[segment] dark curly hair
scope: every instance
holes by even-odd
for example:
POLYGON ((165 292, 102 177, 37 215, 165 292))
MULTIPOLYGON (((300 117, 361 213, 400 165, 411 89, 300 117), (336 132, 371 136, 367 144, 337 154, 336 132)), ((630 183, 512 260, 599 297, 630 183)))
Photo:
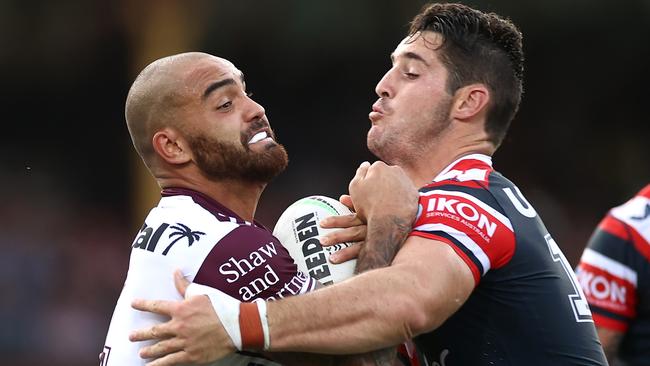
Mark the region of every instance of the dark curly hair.
POLYGON ((504 138, 511 122, 518 109, 523 91, 523 65, 522 34, 512 22, 493 13, 484 13, 461 4, 446 3, 425 5, 421 12, 412 20, 409 34, 414 40, 421 31, 431 31, 443 35, 443 43, 438 49, 441 59, 449 74, 447 89, 452 94, 460 87, 474 83, 481 83, 487 86, 491 94, 491 98, 485 128, 493 145, 497 148, 504 138))

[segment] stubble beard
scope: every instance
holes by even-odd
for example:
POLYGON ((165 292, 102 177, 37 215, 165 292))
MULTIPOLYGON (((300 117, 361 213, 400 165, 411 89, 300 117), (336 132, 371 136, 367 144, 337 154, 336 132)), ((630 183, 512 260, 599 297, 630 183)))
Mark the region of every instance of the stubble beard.
POLYGON ((418 159, 428 146, 439 143, 446 129, 447 130, 451 123, 450 113, 454 98, 450 97, 439 102, 431 113, 431 118, 417 118, 426 122, 418 127, 417 123, 412 123, 400 124, 407 127, 397 127, 384 124, 382 134, 372 137, 369 130, 367 140, 367 145, 370 152, 383 161, 388 164, 395 165, 404 165, 414 159, 418 159))

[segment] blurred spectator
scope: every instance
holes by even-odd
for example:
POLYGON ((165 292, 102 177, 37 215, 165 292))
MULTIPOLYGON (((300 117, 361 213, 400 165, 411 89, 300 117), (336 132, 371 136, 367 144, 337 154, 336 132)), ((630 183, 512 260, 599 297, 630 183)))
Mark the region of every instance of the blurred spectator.
POLYGON ((611 365, 641 366, 650 364, 650 276, 650 183, 635 196, 621 206, 613 208, 601 222, 591 238, 582 256, 577 269, 578 278, 591 308, 601 342, 611 365))

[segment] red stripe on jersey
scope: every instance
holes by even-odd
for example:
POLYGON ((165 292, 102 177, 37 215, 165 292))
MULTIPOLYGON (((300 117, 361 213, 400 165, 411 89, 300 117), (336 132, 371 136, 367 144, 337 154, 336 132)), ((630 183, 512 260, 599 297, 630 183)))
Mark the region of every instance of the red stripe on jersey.
POLYGON ((613 235, 618 237, 623 240, 627 241, 630 239, 630 235, 629 230, 624 223, 613 217, 608 215, 599 223, 598 228, 613 235))
POLYGON ((481 160, 468 158, 469 159, 462 159, 453 165, 446 168, 435 178, 434 182, 448 182, 461 183, 458 185, 466 185, 471 187, 475 187, 478 185, 478 181, 489 183, 489 176, 491 171, 493 170, 491 165, 481 160))
POLYGON ((410 366, 420 366, 417 356, 415 345, 412 340, 409 340, 399 345, 397 351, 399 353, 406 359, 408 360, 410 366))
POLYGON ((424 232, 411 232, 410 236, 417 236, 425 238, 442 242, 450 246, 460 257, 467 265, 471 271, 475 281, 475 286, 477 286, 480 281, 481 273, 478 266, 468 257, 466 253, 461 250, 457 245, 446 238, 437 235, 424 232))
POLYGON ((448 180, 447 180, 439 182, 433 183, 427 186, 426 188, 434 188, 437 186, 446 186, 450 185, 470 188, 479 189, 483 189, 486 187, 485 186, 476 181, 472 180, 462 181, 448 180))
POLYGON ((641 254, 650 262, 650 243, 633 228, 630 227, 626 224, 608 214, 601 222, 598 227, 599 229, 609 233, 625 241, 632 242, 636 250, 641 254))
POLYGON ((493 169, 492 166, 481 160, 473 159, 463 159, 456 164, 450 169, 457 170, 466 172, 473 169, 486 169, 487 173, 482 181, 487 181, 489 174, 493 169))
MULTIPOLYGON (((420 196, 419 202, 424 210, 414 225, 414 229, 420 231, 439 230, 444 232, 446 228, 450 228, 466 235, 469 241, 476 245, 465 246, 478 257, 482 255, 488 259, 490 263, 485 263, 480 259, 486 269, 493 268, 499 268, 507 264, 514 254, 515 244, 515 236, 508 219, 475 197, 465 193, 457 192, 438 191, 433 193, 429 192, 420 196)), ((449 236, 454 236, 454 232, 448 232, 449 236)))
POLYGON ((580 262, 578 266, 577 273, 578 280, 590 305, 598 307, 608 311, 625 317, 632 318, 636 317, 637 292, 634 284, 609 272, 605 268, 600 268, 588 263, 580 262))
POLYGON ((630 326, 625 322, 610 318, 600 314, 593 312, 592 316, 596 326, 605 328, 621 332, 626 332, 630 326))

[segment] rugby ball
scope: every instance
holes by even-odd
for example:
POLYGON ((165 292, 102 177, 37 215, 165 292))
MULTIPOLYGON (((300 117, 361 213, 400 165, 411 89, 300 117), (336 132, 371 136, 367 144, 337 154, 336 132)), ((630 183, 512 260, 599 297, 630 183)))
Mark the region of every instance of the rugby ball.
POLYGON ((326 285, 340 282, 353 276, 357 259, 338 264, 330 263, 329 256, 333 253, 349 246, 353 243, 339 243, 331 246, 323 247, 319 241, 320 236, 340 229, 336 228, 323 229, 319 224, 320 220, 330 216, 344 215, 352 213, 346 206, 334 199, 324 196, 310 196, 299 200, 288 207, 279 218, 274 228, 273 234, 283 245, 287 249, 301 271, 308 274, 313 278, 326 285))

